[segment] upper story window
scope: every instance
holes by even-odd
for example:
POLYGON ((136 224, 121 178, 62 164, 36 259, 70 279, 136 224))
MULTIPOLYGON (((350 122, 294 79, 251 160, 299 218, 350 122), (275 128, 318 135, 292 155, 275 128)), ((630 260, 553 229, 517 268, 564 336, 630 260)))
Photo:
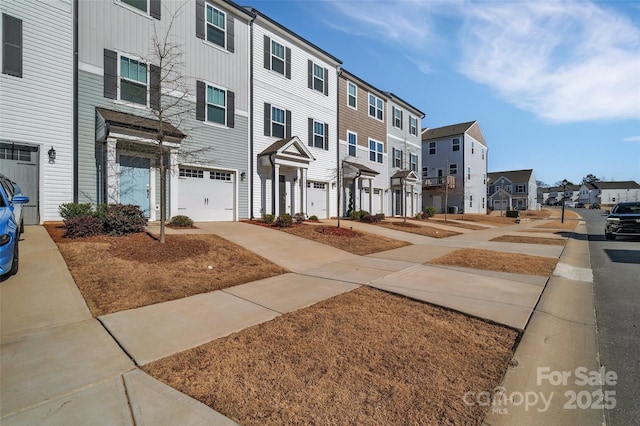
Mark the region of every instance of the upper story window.
POLYGON ((347 100, 348 106, 353 107, 351 108, 357 109, 357 86, 351 82, 347 82, 347 100))
POLYGON ((285 59, 286 61, 285 52, 285 47, 272 39, 271 44, 271 69, 274 71, 284 75, 285 73, 285 59))
POLYGON ((449 164, 449 175, 457 175, 458 166, 457 163, 453 163, 449 164))
POLYGON ((207 121, 213 122, 221 124, 226 124, 226 91, 212 86, 207 86, 207 121))
POLYGON ((417 154, 410 154, 410 170, 416 172, 417 172, 418 168, 417 164, 418 162, 418 158, 417 154))
POLYGON ((471 178, 471 167, 468 167, 467 170, 467 179, 470 180, 471 178))
POLYGON ((2 18, 3 25, 2 34, 2 73, 20 78, 22 77, 23 49, 22 20, 3 13, 2 18))
POLYGON ((402 129, 403 114, 402 110, 393 107, 393 126, 397 128, 402 129))
POLYGON ((393 147, 393 167, 401 168, 402 166, 402 154, 403 154, 402 150, 397 149, 393 147))
POLYGON ((220 124, 231 128, 235 127, 235 93, 209 84, 203 81, 196 81, 196 120, 200 121, 220 124))
POLYGON ((383 121, 383 109, 384 105, 383 100, 372 94, 369 94, 369 115, 379 120, 383 121))
POLYGON ((481 150, 482 156, 481 158, 484 160, 485 158, 485 150, 483 149, 481 150))
POLYGON ((314 63, 312 65, 313 72, 312 81, 312 88, 317 91, 324 93, 327 86, 326 78, 328 73, 326 73, 324 68, 314 63))
POLYGON ((422 178, 424 179, 428 178, 428 167, 423 167, 422 170, 422 178))
POLYGON ((226 47, 226 30, 225 26, 226 20, 226 14, 209 4, 206 4, 206 40, 224 48, 226 47))
POLYGON ((417 130, 418 126, 417 122, 417 118, 415 117, 410 116, 410 127, 409 131, 411 135, 413 135, 417 136, 417 130))
POLYGON ((471 146, 471 154, 474 154, 475 150, 475 142, 472 141, 471 146))
POLYGON ((373 162, 383 163, 383 144, 374 140, 370 139, 369 142, 369 146, 370 156, 369 160, 373 162))
POLYGON ((519 184, 517 185, 516 186, 516 192, 519 193, 524 193, 525 191, 525 185, 519 184))
POLYGON ((273 106, 271 109, 271 135, 280 138, 285 138, 285 129, 286 125, 285 118, 285 110, 273 106))
POLYGON ((120 99, 126 101, 147 106, 148 82, 148 69, 147 64, 124 56, 120 56, 120 99))
POLYGON ((460 149, 460 139, 458 138, 454 138, 452 141, 452 151, 459 151, 460 149))
POLYGON ((347 132, 348 146, 348 155, 354 157, 358 156, 357 155, 357 134, 349 131, 347 132))
POLYGON ((435 155, 436 153, 436 142, 429 142, 429 155, 435 155))
POLYGON ((326 146, 326 142, 327 136, 325 132, 325 123, 320 122, 313 120, 313 147, 324 149, 326 146))
POLYGON ((148 13, 149 9, 148 0, 120 0, 121 2, 129 5, 143 12, 148 13))

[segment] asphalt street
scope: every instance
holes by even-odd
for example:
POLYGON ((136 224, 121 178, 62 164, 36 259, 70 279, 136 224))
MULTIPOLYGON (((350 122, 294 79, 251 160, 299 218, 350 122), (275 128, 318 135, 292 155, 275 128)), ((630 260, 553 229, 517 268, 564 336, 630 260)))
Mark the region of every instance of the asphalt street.
POLYGON ((604 237, 604 225, 607 215, 601 210, 575 209, 586 219, 589 238, 590 254, 594 280, 595 304, 601 365, 608 371, 614 371, 619 379, 615 385, 605 386, 604 390, 615 391, 616 407, 607 411, 607 425, 637 425, 640 421, 640 347, 640 237, 619 237, 614 241, 607 241, 604 237))

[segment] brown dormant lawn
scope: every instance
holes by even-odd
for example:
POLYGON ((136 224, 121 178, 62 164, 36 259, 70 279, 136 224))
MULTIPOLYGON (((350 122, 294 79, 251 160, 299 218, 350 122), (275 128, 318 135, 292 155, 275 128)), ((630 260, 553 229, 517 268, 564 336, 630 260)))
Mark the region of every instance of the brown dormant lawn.
POLYGON ((434 264, 504 272, 534 275, 550 276, 555 268, 558 259, 545 257, 503 252, 490 250, 464 248, 449 253, 443 256, 428 262, 430 264, 434 264))
POLYGON ((215 235, 166 235, 166 244, 161 244, 145 232, 119 237, 102 236, 77 239, 63 238, 64 226, 58 223, 46 223, 46 227, 64 258, 92 314, 98 316, 230 287, 236 285, 285 273, 286 270, 257 255, 215 235))
MULTIPOLYGON (((427 219, 425 220, 418 220, 421 222, 427 222, 431 221, 437 224, 441 224, 449 226, 454 227, 471 230, 483 230, 488 228, 485 226, 476 225, 471 223, 462 222, 450 220, 438 219, 427 219)), ((412 220, 417 220, 416 218, 412 220)))
POLYGON ((381 226, 387 228, 435 238, 443 238, 461 234, 458 232, 442 229, 435 227, 414 223, 411 221, 404 222, 396 221, 384 221, 377 224, 377 226, 381 226))
POLYGON ((504 235, 491 239, 490 241, 499 242, 522 243, 531 244, 554 245, 563 246, 567 243, 565 239, 554 238, 532 237, 526 237, 511 235, 504 235))
POLYGON ((352 291, 198 347, 143 366, 146 372, 184 393, 191 396, 243 425, 360 424, 481 425, 487 407, 466 405, 463 398, 467 392, 490 392, 499 385, 511 359, 518 332, 457 313, 366 287, 352 291))

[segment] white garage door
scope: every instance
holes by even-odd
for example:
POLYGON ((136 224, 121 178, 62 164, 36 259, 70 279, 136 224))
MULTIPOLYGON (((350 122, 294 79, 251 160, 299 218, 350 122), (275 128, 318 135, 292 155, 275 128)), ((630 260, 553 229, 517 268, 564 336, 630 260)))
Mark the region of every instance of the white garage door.
POLYGON ((19 185, 23 194, 29 197, 29 203, 23 206, 23 215, 25 224, 30 225, 39 223, 39 205, 38 182, 38 147, 0 143, 0 172, 8 177, 19 185))
POLYGON ((178 210, 179 214, 188 216, 195 221, 235 221, 235 175, 229 172, 188 168, 180 168, 179 181, 178 210))
POLYGON ((328 210, 327 206, 328 198, 328 184, 321 182, 307 181, 307 208, 309 210, 305 213, 309 216, 315 215, 319 218, 328 218, 328 210))

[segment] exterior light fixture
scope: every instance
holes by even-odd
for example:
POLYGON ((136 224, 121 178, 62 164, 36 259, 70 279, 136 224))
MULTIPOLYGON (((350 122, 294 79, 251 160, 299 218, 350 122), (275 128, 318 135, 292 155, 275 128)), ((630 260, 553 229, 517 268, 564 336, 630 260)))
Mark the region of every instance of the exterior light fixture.
POLYGON ((245 173, 244 171, 240 173, 240 177, 241 181, 244 181, 246 177, 246 171, 245 173))
POLYGON ((48 150, 48 155, 50 165, 55 163, 56 155, 56 151, 53 146, 52 146, 50 150, 48 150))

